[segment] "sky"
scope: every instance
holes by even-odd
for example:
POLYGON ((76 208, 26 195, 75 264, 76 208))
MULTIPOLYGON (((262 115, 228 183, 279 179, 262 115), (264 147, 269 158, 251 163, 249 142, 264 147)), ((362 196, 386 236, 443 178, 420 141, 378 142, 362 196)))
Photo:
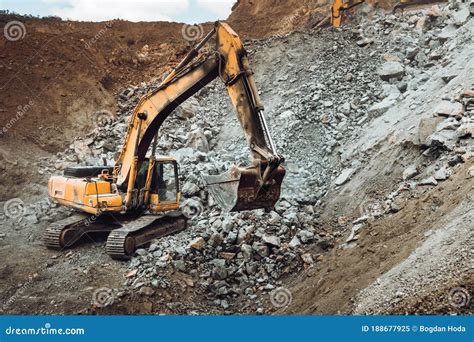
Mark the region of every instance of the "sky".
POLYGON ((230 14, 232 5, 237 1, 235 0, 115 0, 0 0, 0 9, 3 10, 7 9, 20 14, 27 14, 43 16, 55 15, 65 19, 85 21, 105 21, 113 19, 122 19, 136 22, 139 21, 166 21, 183 22, 191 24, 222 19, 226 19, 230 14))

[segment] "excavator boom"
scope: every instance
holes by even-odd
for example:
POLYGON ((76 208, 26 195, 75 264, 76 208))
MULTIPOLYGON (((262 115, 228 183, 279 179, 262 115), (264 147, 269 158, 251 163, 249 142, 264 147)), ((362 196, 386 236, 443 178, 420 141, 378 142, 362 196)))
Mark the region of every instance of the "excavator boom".
POLYGON ((123 148, 115 167, 118 187, 127 186, 126 206, 130 207, 133 203, 140 203, 132 198, 137 193, 134 188, 136 176, 151 143, 165 120, 177 106, 219 76, 226 86, 228 93, 235 108, 247 142, 251 150, 253 166, 243 168, 236 168, 220 176, 205 176, 209 191, 219 205, 226 210, 235 211, 263 208, 271 209, 279 198, 281 184, 285 171, 281 165, 283 158, 277 154, 263 112, 263 108, 248 61, 247 54, 238 35, 225 23, 217 22, 214 28, 182 61, 165 79, 156 91, 144 97, 136 107, 132 116, 123 148), (203 61, 192 63, 199 50, 214 35, 216 35, 216 54, 203 61))

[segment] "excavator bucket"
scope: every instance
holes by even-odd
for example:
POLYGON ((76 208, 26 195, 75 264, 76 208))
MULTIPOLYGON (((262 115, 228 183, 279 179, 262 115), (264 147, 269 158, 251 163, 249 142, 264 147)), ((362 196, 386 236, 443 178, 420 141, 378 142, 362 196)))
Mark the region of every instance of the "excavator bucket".
POLYGON ((240 211, 258 209, 272 209, 280 197, 281 184, 285 174, 285 169, 280 166, 273 172, 268 185, 260 187, 261 173, 258 167, 234 167, 230 170, 220 175, 204 175, 203 177, 207 185, 210 194, 221 208, 225 211, 240 211))

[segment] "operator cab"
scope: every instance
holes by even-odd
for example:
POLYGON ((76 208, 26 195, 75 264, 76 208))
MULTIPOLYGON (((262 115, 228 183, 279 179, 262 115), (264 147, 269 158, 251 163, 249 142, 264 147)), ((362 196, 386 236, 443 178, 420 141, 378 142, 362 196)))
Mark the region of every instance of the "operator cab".
MULTIPOLYGON (((166 211, 178 209, 181 195, 180 193, 179 178, 179 169, 177 161, 174 157, 166 156, 157 156, 155 159, 155 163, 152 174, 149 202, 149 210, 156 213, 166 211)), ((137 188, 141 189, 145 187, 146 177, 150 161, 147 157, 143 162, 137 176, 137 188)))

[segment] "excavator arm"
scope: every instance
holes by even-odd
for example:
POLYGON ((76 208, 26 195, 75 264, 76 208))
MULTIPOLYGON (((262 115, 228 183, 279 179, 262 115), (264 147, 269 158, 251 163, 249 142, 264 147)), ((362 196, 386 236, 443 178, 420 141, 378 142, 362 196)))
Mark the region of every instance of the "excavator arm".
POLYGON ((340 27, 341 25, 343 12, 352 8, 365 2, 365 0, 334 0, 332 5, 331 8, 331 25, 334 27, 340 27))
POLYGON ((174 109, 217 77, 222 79, 235 108, 247 142, 251 151, 253 164, 245 168, 235 167, 224 175, 204 177, 211 194, 219 205, 226 210, 236 211, 260 208, 272 208, 279 198, 281 185, 285 172, 281 165, 283 158, 277 154, 263 112, 263 106, 259 97, 245 50, 239 37, 226 23, 216 22, 212 31, 198 44, 190 52, 166 78, 156 90, 142 98, 132 114, 121 153, 114 168, 114 177, 119 188, 127 188, 124 203, 127 209, 132 209, 145 201, 149 188, 153 159, 148 170, 147 180, 144 191, 136 187, 137 173, 154 138, 153 150, 155 149, 160 127, 174 109), (199 51, 215 34, 216 38, 216 53, 204 60, 193 62, 199 51))

